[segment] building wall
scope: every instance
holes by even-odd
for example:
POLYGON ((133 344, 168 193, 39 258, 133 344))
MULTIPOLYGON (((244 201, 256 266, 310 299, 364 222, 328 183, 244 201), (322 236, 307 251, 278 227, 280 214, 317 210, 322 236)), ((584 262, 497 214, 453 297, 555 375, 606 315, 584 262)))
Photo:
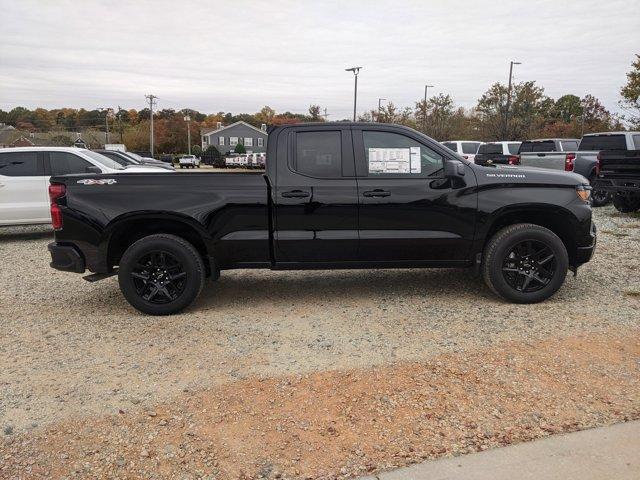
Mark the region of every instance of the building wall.
POLYGON ((266 145, 268 136, 266 132, 259 132, 245 125, 240 124, 228 127, 218 132, 211 132, 202 136, 202 147, 204 151, 210 145, 214 145, 224 155, 234 151, 235 145, 230 145, 230 138, 235 137, 245 145, 245 149, 249 152, 266 152, 266 145), (249 146, 243 139, 251 137, 253 145, 249 146), (219 137, 224 136, 224 145, 219 145, 219 137), (263 142, 262 146, 258 146, 258 138, 262 138, 263 142))

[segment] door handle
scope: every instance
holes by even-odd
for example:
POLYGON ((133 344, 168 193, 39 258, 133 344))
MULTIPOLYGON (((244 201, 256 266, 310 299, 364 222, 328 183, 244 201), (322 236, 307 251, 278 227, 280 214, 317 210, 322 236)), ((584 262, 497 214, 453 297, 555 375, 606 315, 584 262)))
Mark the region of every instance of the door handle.
POLYGON ((388 191, 383 190, 379 189, 375 189, 377 190, 368 191, 364 191, 363 194, 364 197, 387 197, 391 195, 392 194, 388 191))
POLYGON ((292 191, 283 192, 280 196, 287 198, 305 198, 310 196, 310 193, 305 191, 299 190, 294 190, 292 191))

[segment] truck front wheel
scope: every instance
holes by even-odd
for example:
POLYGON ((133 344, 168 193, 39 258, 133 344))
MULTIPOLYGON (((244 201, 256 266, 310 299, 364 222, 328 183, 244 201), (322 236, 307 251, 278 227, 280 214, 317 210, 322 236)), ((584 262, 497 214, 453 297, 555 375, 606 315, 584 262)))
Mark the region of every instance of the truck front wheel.
POLYGON ((568 268, 568 255, 562 240, 551 231, 538 225, 522 223, 508 226, 497 232, 491 239, 485 249, 482 269, 485 282, 492 291, 506 300, 516 303, 536 303, 551 297, 563 284, 568 268))
POLYGON ((633 196, 631 195, 626 195, 616 194, 613 199, 613 205, 619 212, 624 213, 630 213, 640 209, 640 195, 633 196))
POLYGON ((177 236, 166 234, 156 234, 142 238, 130 246, 123 255, 119 265, 118 278, 121 291, 129 303, 141 312, 153 315, 167 315, 176 313, 184 309, 196 299, 202 288, 205 276, 205 269, 201 256, 189 242, 177 236))

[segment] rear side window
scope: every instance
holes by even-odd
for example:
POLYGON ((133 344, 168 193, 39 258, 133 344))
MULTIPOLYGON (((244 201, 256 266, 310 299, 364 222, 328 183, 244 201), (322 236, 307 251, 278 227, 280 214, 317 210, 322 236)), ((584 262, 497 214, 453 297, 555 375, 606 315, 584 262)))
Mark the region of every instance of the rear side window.
POLYGON ((461 145, 463 154, 475 154, 478 152, 478 148, 480 144, 481 143, 473 142, 462 142, 461 145))
POLYGON ((454 142, 444 142, 443 145, 451 150, 456 153, 457 153, 457 144, 454 142))
POLYGON ((614 150, 627 150, 625 135, 593 135, 583 137, 578 148, 579 151, 591 151, 614 150))
POLYGON ((480 154, 502 154, 502 145, 500 144, 482 144, 479 148, 477 153, 480 154))
POLYGON ((546 141, 526 141, 521 144, 519 149, 519 153, 540 152, 552 152, 556 151, 555 142, 551 140, 546 141))
POLYGON ((390 132, 374 131, 363 131, 363 137, 365 152, 365 156, 369 177, 406 177, 410 178, 417 177, 429 177, 440 171, 443 167, 443 157, 438 153, 427 147, 419 142, 404 135, 390 132))
POLYGON ((39 161, 37 152, 12 152, 10 153, 0 153, 0 175, 20 177, 29 176, 44 176, 44 170, 41 162, 39 161))
POLYGON ((92 166, 90 163, 76 155, 65 152, 53 151, 49 153, 51 173, 53 176, 60 175, 86 173, 87 171, 87 167, 92 166))
POLYGON ((560 141, 563 151, 576 151, 578 148, 578 142, 574 141, 560 141))
POLYGON ((509 154, 516 154, 519 152, 520 144, 521 143, 509 143, 508 146, 508 150, 509 154))
POLYGON ((341 176, 341 147, 341 131, 320 131, 316 132, 296 132, 296 148, 295 163, 293 167, 295 171, 301 174, 321 178, 333 178, 341 176))

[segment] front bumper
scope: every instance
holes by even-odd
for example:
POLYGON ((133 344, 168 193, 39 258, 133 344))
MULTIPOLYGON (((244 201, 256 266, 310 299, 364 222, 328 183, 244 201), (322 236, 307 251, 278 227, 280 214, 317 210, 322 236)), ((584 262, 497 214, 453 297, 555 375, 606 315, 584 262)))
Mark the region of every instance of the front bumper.
POLYGON ((82 254, 79 249, 72 245, 59 244, 55 242, 48 244, 48 249, 51 255, 52 259, 50 266, 58 270, 79 273, 83 273, 86 269, 84 256, 82 254))
POLYGON ((590 235, 591 241, 590 245, 577 247, 576 256, 576 263, 578 266, 587 262, 590 261, 594 254, 597 242, 597 231, 596 226, 592 221, 590 235))

